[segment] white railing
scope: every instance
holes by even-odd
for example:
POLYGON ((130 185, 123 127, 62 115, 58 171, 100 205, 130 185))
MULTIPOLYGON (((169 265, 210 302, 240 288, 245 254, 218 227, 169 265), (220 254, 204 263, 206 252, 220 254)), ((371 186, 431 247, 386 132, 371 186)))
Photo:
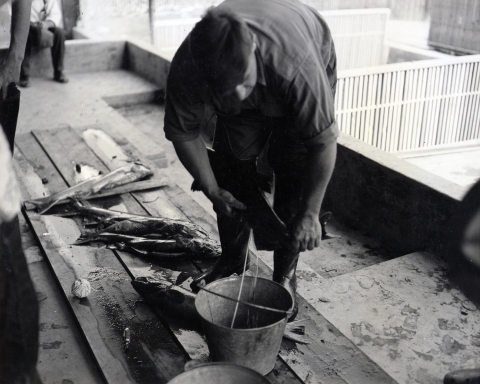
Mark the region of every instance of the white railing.
POLYGON ((352 10, 319 11, 326 21, 331 31, 337 55, 337 69, 340 70, 382 65, 387 63, 387 51, 384 43, 385 41, 386 28, 390 13, 390 9, 354 9, 352 10))
POLYGON ((376 147, 389 152, 409 150, 476 139, 480 139, 480 54, 462 57, 403 63, 339 72, 336 97, 336 115, 340 130, 376 147))
POLYGON ((401 20, 425 20, 428 15, 428 0, 301 0, 302 2, 322 11, 329 10, 354 9, 385 8, 390 8, 392 13, 391 15, 392 19, 401 20))

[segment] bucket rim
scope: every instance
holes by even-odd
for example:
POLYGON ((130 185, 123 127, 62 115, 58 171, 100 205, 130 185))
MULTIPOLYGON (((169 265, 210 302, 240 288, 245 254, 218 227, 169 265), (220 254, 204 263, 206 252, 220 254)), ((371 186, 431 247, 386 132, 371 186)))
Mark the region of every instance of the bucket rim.
MULTIPOLYGON (((206 362, 188 369, 176 376, 170 381, 172 381, 178 378, 180 379, 187 378, 196 372, 201 371, 207 370, 213 366, 218 366, 232 368, 235 370, 240 370, 252 375, 252 378, 259 379, 266 383, 270 383, 265 377, 265 376, 253 369, 243 365, 237 364, 233 362, 206 362)), ((167 384, 171 383, 169 381, 167 384)))
MULTIPOLYGON (((288 291, 280 284, 270 279, 263 277, 257 277, 257 280, 263 280, 267 281, 276 285, 287 292, 291 299, 291 305, 288 310, 285 311, 285 317, 277 321, 266 326, 260 327, 243 329, 241 328, 233 328, 215 323, 205 318, 199 311, 197 305, 197 300, 199 296, 198 293, 195 298, 195 307, 199 315, 202 320, 217 327, 230 330, 233 329, 237 332, 250 332, 253 330, 259 330, 275 326, 285 321, 286 322, 293 309, 294 303, 293 299, 288 291)), ((212 282, 201 288, 200 292, 204 291, 207 293, 216 294, 204 289, 218 282, 229 280, 238 279, 243 276, 230 276, 220 279, 216 280, 212 282)), ((254 279, 256 276, 244 276, 245 278, 254 279)), ((237 301, 235 298, 229 298, 233 301, 237 301)), ((243 305, 248 305, 244 303, 243 305)))

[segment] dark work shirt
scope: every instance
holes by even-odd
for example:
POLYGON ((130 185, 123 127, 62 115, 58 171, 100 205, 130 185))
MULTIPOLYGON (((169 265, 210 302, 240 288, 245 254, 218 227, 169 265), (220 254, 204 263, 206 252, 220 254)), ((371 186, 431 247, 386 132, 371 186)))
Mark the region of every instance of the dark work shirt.
MULTIPOLYGON (((217 6, 230 9, 242 17, 254 35, 257 43, 256 57, 258 78, 256 86, 248 98, 241 102, 242 110, 258 110, 265 116, 280 117, 284 116, 292 119, 291 130, 306 146, 315 146, 335 141, 338 134, 338 129, 335 121, 334 100, 336 81, 336 56, 330 31, 326 23, 316 10, 296 0, 228 0, 217 6)), ((164 128, 167 139, 176 142, 192 140, 200 135, 200 124, 208 107, 208 85, 199 76, 191 59, 188 36, 179 48, 172 61, 167 82, 165 124, 164 128)), ((240 135, 238 140, 243 140, 240 135)))

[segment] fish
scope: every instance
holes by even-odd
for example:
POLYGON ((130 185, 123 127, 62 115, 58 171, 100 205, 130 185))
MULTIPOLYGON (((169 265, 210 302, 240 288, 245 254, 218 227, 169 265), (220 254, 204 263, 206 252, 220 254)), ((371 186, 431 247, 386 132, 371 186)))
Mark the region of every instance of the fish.
POLYGON ((156 277, 137 277, 131 281, 133 288, 155 309, 159 311, 162 315, 171 317, 197 327, 201 329, 201 319, 195 307, 195 299, 196 295, 190 291, 166 280, 156 277))
MULTIPOLYGON (((220 256, 221 250, 219 244, 214 240, 206 238, 199 239, 191 238, 185 238, 179 235, 165 238, 149 238, 117 233, 105 232, 97 233, 90 231, 82 234, 72 245, 80 245, 95 242, 102 242, 106 244, 108 248, 129 251, 144 256, 153 256, 164 259, 181 260, 195 257, 205 259, 216 258, 220 256)), ((158 237, 162 236, 157 234, 158 237)))
POLYGON ((45 197, 24 201, 34 205, 37 209, 39 214, 43 214, 60 201, 67 199, 81 199, 100 192, 100 191, 112 189, 119 186, 143 179, 152 175, 153 173, 149 168, 138 162, 132 162, 104 175, 98 175, 90 178, 64 190, 45 197))
POLYGON ((82 205, 77 201, 73 201, 70 205, 73 211, 68 214, 80 214, 91 219, 91 224, 97 225, 98 232, 112 232, 137 236, 142 236, 149 233, 158 233, 166 235, 181 235, 187 238, 209 238, 208 233, 201 227, 187 220, 172 219, 168 218, 133 214, 124 212, 82 205))

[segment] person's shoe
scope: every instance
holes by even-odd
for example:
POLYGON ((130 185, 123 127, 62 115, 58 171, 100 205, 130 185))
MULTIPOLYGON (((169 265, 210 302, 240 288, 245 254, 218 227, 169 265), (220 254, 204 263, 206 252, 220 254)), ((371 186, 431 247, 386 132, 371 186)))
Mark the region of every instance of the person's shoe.
POLYGON ((63 72, 56 72, 54 75, 54 81, 61 83, 68 83, 69 80, 66 77, 63 72))
POLYGON ((25 88, 29 86, 29 77, 21 77, 18 83, 17 82, 18 86, 23 87, 25 88))

